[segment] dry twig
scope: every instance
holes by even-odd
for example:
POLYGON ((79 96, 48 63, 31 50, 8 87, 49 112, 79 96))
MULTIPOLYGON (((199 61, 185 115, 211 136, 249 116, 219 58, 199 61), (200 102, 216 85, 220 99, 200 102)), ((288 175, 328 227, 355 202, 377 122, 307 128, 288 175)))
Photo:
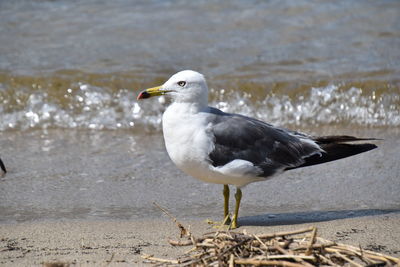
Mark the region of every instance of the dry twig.
POLYGON ((155 202, 153 202, 153 206, 154 205, 158 208, 174 221, 180 230, 180 237, 182 238, 184 236, 189 236, 191 235, 189 231, 173 216, 165 209, 160 206, 160 205, 155 202))
POLYGON ((170 245, 179 246, 193 245, 193 248, 189 250, 183 258, 176 260, 162 259, 151 256, 145 256, 144 258, 155 263, 161 263, 165 265, 198 266, 235 266, 239 265, 305 267, 325 265, 323 266, 353 266, 378 265, 393 266, 400 264, 400 259, 379 253, 370 251, 355 247, 326 240, 317 236, 317 228, 313 227, 283 232, 254 235, 230 231, 226 232, 222 231, 207 233, 200 237, 194 238, 192 234, 186 231, 186 228, 164 209, 154 204, 175 221, 181 231, 181 236, 185 229, 185 233, 191 240, 181 241, 169 241, 170 245))

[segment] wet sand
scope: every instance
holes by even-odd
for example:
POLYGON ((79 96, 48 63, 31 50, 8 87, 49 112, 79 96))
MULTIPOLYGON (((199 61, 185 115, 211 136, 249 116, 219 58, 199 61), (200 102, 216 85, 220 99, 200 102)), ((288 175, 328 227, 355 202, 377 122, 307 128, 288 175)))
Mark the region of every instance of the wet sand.
MULTIPOLYGON (((51 221, 15 224, 0 224, 0 266, 31 266, 54 262, 83 266, 120 266, 145 265, 142 256, 150 254, 160 258, 175 259, 191 247, 173 247, 168 243, 168 239, 179 240, 179 228, 168 218, 161 214, 160 219, 148 220, 124 221, 99 221, 81 220, 51 221)), ((267 233, 290 230, 299 229, 309 226, 318 226, 319 236, 327 239, 364 248, 400 258, 400 212, 381 215, 335 220, 324 222, 293 225, 258 226, 243 226, 236 230, 251 233, 267 233)), ((199 220, 183 220, 182 223, 191 230, 193 234, 198 236, 213 230, 206 222, 199 220)))
MULTIPOLYGON (((6 165, 8 172, 6 176, 0 178, 0 223, 16 223, 43 220, 79 219, 83 220, 114 219, 134 220, 159 218, 159 211, 152 204, 155 200, 178 217, 189 220, 201 218, 217 219, 221 216, 223 199, 221 185, 207 184, 188 176, 176 168, 166 153, 162 136, 158 134, 150 134, 127 131, 107 131, 49 130, 48 131, 4 132, 0 136, 1 157, 6 165)), ((253 216, 265 214, 300 212, 311 212, 311 216, 319 211, 400 210, 400 169, 398 165, 400 138, 399 131, 394 128, 385 128, 381 129, 328 127, 324 129, 304 129, 305 132, 317 134, 345 134, 363 137, 379 137, 385 140, 376 142, 378 149, 346 159, 301 169, 286 172, 267 181, 251 184, 244 188, 240 216, 253 216)), ((297 222, 302 218, 292 218, 288 221, 297 222)))
MULTIPOLYGON (((3 133, 0 137, 0 142, 5 149, 2 157, 9 171, 6 176, 0 178, 0 265, 27 266, 57 261, 95 266, 108 264, 110 260, 113 265, 143 264, 141 256, 151 253, 158 257, 173 258, 181 254, 188 248, 173 248, 167 242, 168 238, 178 239, 178 228, 151 203, 155 201, 172 212, 185 226, 191 225, 192 233, 200 235, 212 229, 204 222, 207 218, 219 220, 222 212, 222 201, 221 186, 201 183, 177 170, 166 155, 161 136, 157 134, 149 135, 124 131, 60 131, 50 130, 46 132, 38 131, 3 133)), ((347 159, 285 173, 268 181, 252 184, 244 189, 239 221, 242 226, 237 230, 258 233, 297 229, 307 225, 317 225, 322 237, 366 248, 400 257, 400 227, 399 184, 400 170, 398 163, 399 132, 394 128, 375 129, 330 127, 306 131, 316 134, 350 134, 362 137, 378 137, 386 140, 377 142, 379 149, 347 159)))

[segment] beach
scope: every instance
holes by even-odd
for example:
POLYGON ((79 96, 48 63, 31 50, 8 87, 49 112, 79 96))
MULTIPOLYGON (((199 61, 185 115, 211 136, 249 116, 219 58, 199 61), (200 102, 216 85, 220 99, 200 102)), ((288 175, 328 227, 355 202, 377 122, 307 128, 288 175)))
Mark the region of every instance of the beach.
MULTIPOLYGON (((264 121, 273 125, 317 136, 346 135, 370 139, 378 148, 352 157, 315 166, 290 170, 265 181, 250 184, 243 189, 238 231, 265 233, 316 226, 321 237, 400 257, 400 151, 400 58, 399 1, 341 1, 316 3, 309 1, 150 1, 42 1, 0 1, 0 156, 8 171, 0 177, 0 266, 26 266, 56 263, 83 266, 133 266, 146 264, 142 257, 151 253, 155 257, 173 259, 185 252, 188 247, 172 247, 167 239, 179 239, 179 229, 153 202, 166 209, 197 236, 213 230, 205 220, 221 220, 223 211, 222 185, 204 183, 186 175, 175 166, 166 153, 162 130, 162 114, 171 101, 165 96, 138 101, 137 96, 143 89, 161 85, 176 72, 190 68, 205 75, 209 89, 209 105, 230 113, 237 113, 264 121)), ((231 208, 235 204, 231 187, 231 208)))
MULTIPOLYGON (((150 254, 156 257, 172 259, 182 255, 188 247, 173 247, 168 243, 168 239, 179 239, 179 230, 175 223, 152 203, 156 202, 165 208, 197 236, 215 230, 206 223, 207 219, 220 220, 222 216, 222 186, 202 183, 177 170, 166 154, 161 135, 135 137, 144 142, 135 142, 133 150, 129 132, 95 132, 69 131, 67 140, 60 139, 59 131, 48 131, 46 135, 41 132, 33 132, 16 135, 3 134, 2 142, 11 142, 20 144, 21 151, 14 148, 6 152, 13 160, 7 162, 9 173, 0 180, 1 185, 0 262, 1 266, 22 266, 58 262, 81 266, 128 266, 145 264, 142 257, 150 254), (104 144, 101 151, 96 142, 104 144), (26 173, 30 173, 30 179, 26 179, 26 173), (63 149, 57 149, 61 142, 63 149), (70 178, 74 182, 66 183, 70 178)), ((368 249, 396 257, 400 257, 400 212, 398 206, 399 170, 397 166, 399 138, 399 131, 330 128, 326 129, 313 129, 314 134, 320 131, 330 134, 329 130, 346 134, 352 133, 362 137, 372 136, 385 139, 377 142, 378 149, 347 159, 285 173, 268 181, 252 184, 244 188, 239 221, 240 227, 236 231, 247 231, 253 233, 266 233, 317 226, 319 235, 327 239, 368 249)))
MULTIPOLYGON (((179 229, 174 222, 161 214, 159 219, 151 220, 119 221, 104 220, 100 221, 85 220, 81 221, 71 220, 22 223, 17 225, 5 224, 0 225, 0 265, 5 266, 40 266, 44 264, 59 263, 81 266, 149 266, 143 257, 147 255, 167 259, 176 259, 191 247, 175 247, 169 244, 167 240, 179 240, 179 229)), ((326 239, 355 246, 396 257, 400 257, 400 245, 398 241, 400 237, 400 216, 398 212, 374 216, 336 220, 325 222, 290 225, 260 226, 243 226, 234 231, 247 231, 248 233, 261 234, 299 229, 309 226, 316 226, 318 230, 318 235, 326 239)), ((203 220, 185 220, 180 222, 191 231, 194 236, 200 236, 207 232, 216 231, 203 220)))

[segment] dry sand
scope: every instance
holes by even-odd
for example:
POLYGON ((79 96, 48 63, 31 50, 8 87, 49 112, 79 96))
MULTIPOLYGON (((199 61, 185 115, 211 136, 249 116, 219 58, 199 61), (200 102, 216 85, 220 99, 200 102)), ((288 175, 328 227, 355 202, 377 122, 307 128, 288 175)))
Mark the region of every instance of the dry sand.
MULTIPOLYGON (((73 265, 86 266, 127 266, 148 265, 143 262, 142 256, 146 254, 152 254, 157 257, 173 259, 182 254, 189 247, 173 247, 168 243, 168 239, 179 239, 179 229, 171 220, 162 214, 158 220, 130 221, 91 221, 87 220, 50 221, 0 225, 0 266, 24 266, 41 265, 45 263, 61 262, 73 265)), ((266 233, 298 229, 312 225, 318 227, 319 235, 331 240, 349 244, 391 255, 400 258, 400 213, 395 212, 382 215, 370 216, 293 225, 261 226, 243 226, 235 231, 241 231, 245 230, 251 233, 266 233)), ((203 221, 188 221, 182 220, 182 224, 189 226, 193 234, 198 236, 213 229, 203 221)))

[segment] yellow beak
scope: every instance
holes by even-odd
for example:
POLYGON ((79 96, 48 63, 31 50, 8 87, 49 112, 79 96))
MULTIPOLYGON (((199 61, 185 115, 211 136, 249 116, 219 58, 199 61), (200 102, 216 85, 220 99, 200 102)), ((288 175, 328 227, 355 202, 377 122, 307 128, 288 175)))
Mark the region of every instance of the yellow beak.
POLYGON ((154 96, 158 96, 163 95, 169 92, 170 91, 165 90, 161 90, 161 87, 163 86, 156 86, 158 87, 149 88, 139 93, 137 100, 149 98, 154 96))

